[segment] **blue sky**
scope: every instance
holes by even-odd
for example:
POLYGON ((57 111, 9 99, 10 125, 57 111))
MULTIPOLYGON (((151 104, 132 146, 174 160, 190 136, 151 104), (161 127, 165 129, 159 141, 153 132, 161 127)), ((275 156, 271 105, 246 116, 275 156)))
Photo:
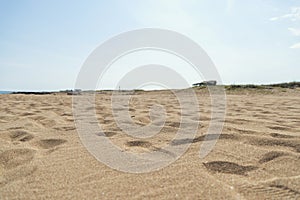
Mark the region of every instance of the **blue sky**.
MULTIPOLYGON (((240 0, 167 0, 148 0, 140 1, 136 0, 88 1, 61 1, 55 0, 35 1, 14 1, 0 1, 0 90, 55 90, 73 88, 78 73, 83 63, 90 53, 101 43, 115 35, 129 30, 149 27, 170 29, 186 35, 203 47, 215 64, 224 83, 228 84, 247 83, 270 83, 288 81, 300 81, 300 0, 254 0, 250 1, 240 0)), ((192 74, 186 73, 187 79, 191 82, 196 81, 192 74)), ((115 74, 109 74, 108 79, 113 78, 115 74)), ((109 81, 104 88, 110 88, 109 81)))

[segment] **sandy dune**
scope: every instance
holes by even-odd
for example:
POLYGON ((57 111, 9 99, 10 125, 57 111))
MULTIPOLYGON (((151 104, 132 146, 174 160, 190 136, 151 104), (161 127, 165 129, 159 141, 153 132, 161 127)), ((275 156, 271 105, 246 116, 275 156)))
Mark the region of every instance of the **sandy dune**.
POLYGON ((174 96, 168 91, 138 92, 133 95, 130 102, 130 111, 132 118, 137 124, 144 125, 150 123, 148 108, 155 104, 160 104, 164 106, 168 114, 164 128, 157 136, 147 139, 136 139, 125 134, 116 124, 111 112, 109 91, 98 94, 96 99, 97 117, 108 138, 125 151, 140 152, 154 151, 166 145, 181 145, 188 142, 192 143, 188 150, 182 157, 172 164, 158 171, 142 174, 133 174, 116 171, 99 162, 85 149, 80 140, 75 127, 72 110, 72 97, 65 94, 35 95, 0 95, 0 199, 135 199, 150 198, 173 199, 285 199, 300 199, 300 89, 277 89, 269 90, 243 89, 227 92, 227 108, 226 120, 222 134, 212 152, 203 159, 199 159, 199 150, 206 134, 210 117, 210 98, 206 92, 198 89, 197 94, 200 102, 201 116, 200 125, 196 137, 192 142, 188 140, 172 140, 180 124, 180 111, 178 102, 174 96))

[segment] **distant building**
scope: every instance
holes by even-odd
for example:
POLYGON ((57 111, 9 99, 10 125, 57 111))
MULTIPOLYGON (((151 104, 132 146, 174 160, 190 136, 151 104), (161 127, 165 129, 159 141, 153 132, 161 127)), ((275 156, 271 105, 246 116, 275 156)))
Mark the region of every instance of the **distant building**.
POLYGON ((67 90, 67 95, 80 95, 82 91, 81 89, 77 89, 73 90, 67 90))
POLYGON ((198 83, 193 84, 194 88, 196 86, 214 86, 218 83, 216 82, 218 81, 212 80, 208 81, 205 81, 198 83))

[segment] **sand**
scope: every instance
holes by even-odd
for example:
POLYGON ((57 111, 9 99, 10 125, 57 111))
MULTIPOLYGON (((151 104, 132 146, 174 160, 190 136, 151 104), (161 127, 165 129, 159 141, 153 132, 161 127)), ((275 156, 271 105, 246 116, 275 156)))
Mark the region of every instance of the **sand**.
POLYGON ((138 174, 125 173, 115 170, 96 160, 85 148, 82 144, 77 133, 72 112, 72 97, 65 94, 33 95, 12 94, 6 95, 0 95, 0 199, 145 199, 286 199, 300 199, 300 89, 271 89, 261 90, 242 89, 227 92, 227 108, 226 120, 222 134, 213 150, 203 159, 199 159, 199 150, 205 136, 210 118, 209 95, 204 91, 197 90, 201 112, 200 124, 196 137, 193 141, 171 141, 179 126, 180 112, 177 100, 168 91, 144 92, 136 92, 131 99, 131 112, 133 120, 138 124, 145 125, 150 122, 148 108, 154 103, 159 103, 165 106, 168 116, 165 126, 157 137, 145 139, 137 139, 124 134, 116 124, 111 113, 109 92, 103 92, 97 95, 97 117, 108 138, 125 151, 140 152, 148 152, 167 145, 181 145, 186 142, 191 142, 191 146, 185 154, 172 164, 160 170, 148 173, 138 174))

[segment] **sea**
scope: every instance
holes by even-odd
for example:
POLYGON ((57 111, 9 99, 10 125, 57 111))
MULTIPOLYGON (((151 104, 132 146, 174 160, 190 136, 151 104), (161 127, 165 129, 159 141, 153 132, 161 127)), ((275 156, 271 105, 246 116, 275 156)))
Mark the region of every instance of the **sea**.
POLYGON ((0 91, 0 94, 9 94, 13 92, 14 91, 0 91))

